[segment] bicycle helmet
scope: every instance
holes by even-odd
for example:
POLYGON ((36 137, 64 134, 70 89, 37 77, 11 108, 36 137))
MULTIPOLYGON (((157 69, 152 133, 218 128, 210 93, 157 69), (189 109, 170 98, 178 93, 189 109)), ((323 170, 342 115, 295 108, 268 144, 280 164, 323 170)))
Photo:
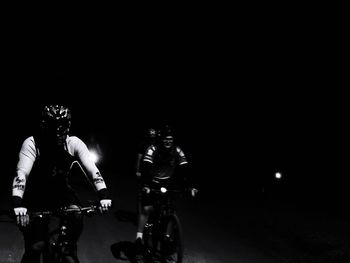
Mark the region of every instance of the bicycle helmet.
POLYGON ((61 105, 46 105, 43 109, 41 119, 41 127, 46 131, 53 135, 54 134, 58 137, 64 136, 68 134, 70 129, 71 123, 71 113, 68 107, 61 105))
POLYGON ((160 131, 160 135, 159 133, 161 139, 165 138, 166 137, 174 137, 173 131, 171 127, 169 125, 165 125, 160 131))
POLYGON ((152 139, 156 137, 157 135, 157 131, 153 128, 149 128, 147 131, 147 137, 152 139))

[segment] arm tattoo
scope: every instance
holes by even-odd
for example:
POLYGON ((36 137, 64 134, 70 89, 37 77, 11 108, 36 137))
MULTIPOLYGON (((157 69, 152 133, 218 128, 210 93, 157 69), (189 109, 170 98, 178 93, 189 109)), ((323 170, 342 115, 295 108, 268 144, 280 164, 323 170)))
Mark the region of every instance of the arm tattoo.
POLYGON ((26 182, 25 178, 21 178, 20 176, 16 176, 14 179, 12 187, 12 191, 13 195, 17 195, 22 197, 25 190, 25 186, 26 182))
POLYGON ((97 177, 93 178, 94 185, 95 184, 104 183, 104 179, 103 179, 101 174, 100 173, 100 172, 95 173, 97 174, 97 177))
POLYGON ((14 186, 13 184, 13 189, 16 189, 20 191, 24 191, 25 186, 24 185, 16 184, 14 186))

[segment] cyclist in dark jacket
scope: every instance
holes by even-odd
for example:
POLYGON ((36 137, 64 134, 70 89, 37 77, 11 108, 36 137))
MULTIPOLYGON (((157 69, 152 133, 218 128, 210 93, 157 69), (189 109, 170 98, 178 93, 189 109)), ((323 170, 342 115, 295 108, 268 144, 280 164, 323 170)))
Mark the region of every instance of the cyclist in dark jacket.
POLYGON ((136 237, 136 242, 137 248, 142 247, 142 242, 144 226, 148 219, 149 214, 153 211, 153 196, 149 195, 151 187, 156 187, 160 185, 169 187, 180 184, 190 189, 193 197, 197 193, 197 189, 192 187, 188 174, 188 161, 182 149, 174 143, 174 136, 172 130, 169 126, 165 126, 160 132, 159 142, 154 145, 151 145, 146 151, 143 158, 143 166, 142 183, 143 187, 142 206, 141 213, 138 218, 138 227, 136 237))

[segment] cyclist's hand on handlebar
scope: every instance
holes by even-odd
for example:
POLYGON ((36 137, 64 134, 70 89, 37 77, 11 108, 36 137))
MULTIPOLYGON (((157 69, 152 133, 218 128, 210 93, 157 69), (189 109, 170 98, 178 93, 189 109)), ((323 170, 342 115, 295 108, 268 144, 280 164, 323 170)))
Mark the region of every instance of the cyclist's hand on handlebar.
POLYGON ((27 208, 23 207, 17 207, 15 208, 14 209, 14 213, 16 217, 16 221, 17 225, 24 227, 28 225, 29 223, 29 215, 27 213, 27 208))
POLYGON ((147 194, 148 194, 152 191, 151 190, 149 187, 145 186, 142 188, 142 191, 146 193, 147 194))
POLYGON ((195 197, 198 192, 198 189, 194 188, 189 189, 191 190, 191 196, 194 197, 195 197))
POLYGON ((99 208, 101 213, 104 213, 108 211, 108 210, 112 205, 112 200, 108 199, 103 199, 101 200, 100 201, 100 206, 99 208))

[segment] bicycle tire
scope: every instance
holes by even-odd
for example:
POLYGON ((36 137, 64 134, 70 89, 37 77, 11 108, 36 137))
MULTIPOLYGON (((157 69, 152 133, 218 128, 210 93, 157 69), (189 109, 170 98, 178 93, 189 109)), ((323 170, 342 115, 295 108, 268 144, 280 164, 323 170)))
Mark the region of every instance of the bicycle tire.
POLYGON ((72 256, 65 256, 62 261, 64 263, 78 263, 77 259, 76 261, 72 256))
POLYGON ((172 224, 171 228, 170 239, 170 243, 167 244, 163 243, 162 246, 162 253, 165 253, 164 257, 168 257, 170 256, 174 262, 178 263, 182 263, 183 262, 184 250, 183 237, 182 226, 178 216, 175 214, 171 215, 170 214, 166 221, 166 227, 167 225, 172 224), (164 247, 167 246, 169 247, 164 247))
POLYGON ((65 252, 65 248, 67 247, 53 247, 53 251, 51 253, 51 260, 48 262, 61 263, 79 263, 79 259, 78 259, 77 255, 70 254, 66 254, 65 252))
POLYGON ((62 256, 58 255, 58 252, 54 252, 57 253, 54 256, 53 262, 58 263, 78 263, 79 261, 73 257, 69 255, 62 256))

